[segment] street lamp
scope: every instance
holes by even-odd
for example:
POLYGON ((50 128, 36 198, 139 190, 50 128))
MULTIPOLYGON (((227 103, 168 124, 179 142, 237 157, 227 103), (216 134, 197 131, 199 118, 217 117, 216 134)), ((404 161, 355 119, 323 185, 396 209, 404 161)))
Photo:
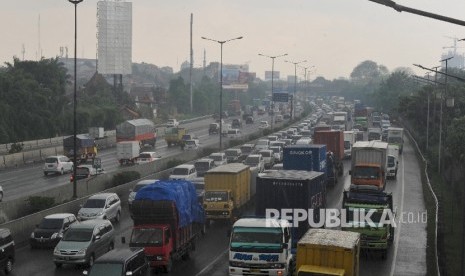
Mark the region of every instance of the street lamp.
POLYGON ((272 95, 271 104, 272 115, 271 118, 271 130, 273 130, 274 114, 274 102, 273 98, 274 78, 274 62, 275 58, 286 56, 289 55, 286 53, 281 55, 275 56, 270 56, 259 53, 259 54, 257 55, 262 56, 273 59, 272 60, 272 64, 271 79, 271 97, 272 95))
POLYGON ((297 69, 297 65, 301 63, 307 62, 307 60, 298 61, 298 62, 289 61, 285 60, 285 62, 294 64, 295 70, 295 80, 294 93, 291 104, 291 120, 294 119, 294 99, 296 95, 297 83, 297 75, 296 71, 297 69))
POLYGON ((77 181, 76 176, 77 164, 76 159, 77 161, 77 118, 76 114, 77 106, 77 5, 84 0, 67 0, 74 5, 75 14, 74 19, 75 19, 74 38, 74 97, 73 120, 73 142, 74 140, 73 147, 73 198, 76 199, 77 197, 77 181))
POLYGON ((314 67, 316 66, 306 66, 308 67, 299 66, 304 69, 304 73, 305 81, 306 90, 305 91, 307 95, 308 93, 308 88, 307 90, 308 86, 307 71, 309 69, 315 68, 314 67))
POLYGON ((223 63, 222 65, 223 48, 223 44, 230 41, 242 39, 243 38, 242 36, 230 39, 221 41, 208 38, 205 37, 201 37, 202 39, 212 41, 220 44, 220 127, 219 150, 221 153, 222 149, 222 104, 223 84, 223 76, 222 71, 223 63))
MULTIPOLYGON (((442 172, 441 171, 441 158, 442 138, 442 130, 443 110, 443 100, 441 100, 440 105, 440 124, 439 128, 440 128, 439 136, 439 140, 438 159, 438 173, 442 172)), ((444 87, 445 85, 444 92, 444 98, 448 97, 447 96, 447 76, 448 60, 452 59, 454 57, 450 57, 440 61, 440 62, 444 62, 446 63, 445 72, 445 80, 444 87)))

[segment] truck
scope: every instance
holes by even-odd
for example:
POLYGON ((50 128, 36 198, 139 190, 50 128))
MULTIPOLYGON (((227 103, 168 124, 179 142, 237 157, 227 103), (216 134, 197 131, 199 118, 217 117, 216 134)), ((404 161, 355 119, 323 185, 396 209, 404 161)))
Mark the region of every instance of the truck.
MULTIPOLYGON (((97 156, 98 149, 94 138, 86 134, 77 134, 76 137, 76 157, 75 164, 79 164, 85 162, 94 158, 97 156)), ((70 136, 63 139, 63 149, 64 155, 74 161, 74 136, 70 136)))
POLYGON ((232 222, 240 215, 241 215, 250 200, 250 174, 251 174, 249 166, 239 163, 231 163, 219 166, 209 170, 204 174, 205 184, 204 209, 206 213, 207 225, 212 221, 216 220, 232 222))
POLYGON ((98 139, 103 139, 105 137, 104 128, 102 127, 89 127, 88 132, 89 136, 92 137, 97 140, 98 139))
MULTIPOLYGON (((84 179, 104 173, 104 169, 102 167, 101 159, 99 158, 92 158, 94 159, 89 159, 84 163, 79 164, 76 168, 76 180, 84 179)), ((70 182, 74 182, 74 176, 72 173, 70 177, 70 182)))
POLYGON ((394 223, 396 211, 393 207, 393 203, 392 194, 376 189, 369 189, 369 187, 365 187, 360 189, 353 189, 343 192, 342 211, 346 212, 347 222, 345 226, 344 224, 341 230, 359 233, 361 234, 360 246, 361 250, 370 251, 377 251, 381 253, 382 260, 386 258, 387 252, 392 244, 394 239, 394 223), (359 221, 363 213, 367 214, 373 212, 370 218, 374 224, 367 223, 366 221, 359 221), (387 219, 391 223, 385 223, 387 219))
POLYGON ((239 100, 231 100, 228 105, 228 112, 230 116, 240 116, 241 114, 241 104, 239 100))
POLYGON ((403 134, 404 130, 403 128, 389 127, 387 131, 387 142, 390 144, 398 146, 399 150, 399 154, 402 154, 403 148, 403 141, 404 143, 403 134))
POLYGON ((354 131, 345 131, 343 132, 344 138, 344 158, 346 159, 350 159, 351 157, 351 155, 352 147, 356 140, 356 135, 354 131))
POLYGON ((377 140, 381 140, 382 132, 381 128, 373 127, 375 128, 368 128, 367 133, 368 131, 368 141, 377 140))
POLYGON ((348 172, 351 176, 351 185, 373 186, 378 188, 380 190, 384 190, 386 182, 387 172, 387 153, 388 145, 386 142, 376 141, 359 141, 354 144, 352 150, 351 170, 348 172))
POLYGON ((138 190, 132 203, 131 210, 131 217, 134 224, 131 235, 129 247, 143 247, 145 254, 150 266, 154 269, 164 269, 166 273, 172 270, 173 262, 180 259, 188 259, 191 251, 195 250, 195 242, 205 230, 205 215, 202 206, 198 201, 196 191, 194 186, 191 182, 183 180, 159 180, 151 184, 149 184, 138 190))
POLYGON ((283 170, 303 170, 310 171, 323 172, 326 179, 326 145, 309 144, 311 145, 289 145, 283 149, 283 170))
POLYGON ((257 217, 278 218, 282 218, 280 212, 285 209, 294 209, 313 210, 313 216, 307 220, 299 222, 297 226, 291 228, 291 235, 293 236, 292 247, 292 252, 294 255, 297 246, 297 242, 305 233, 310 228, 309 220, 313 220, 316 224, 320 222, 319 214, 321 209, 326 208, 326 186, 324 173, 320 172, 297 170, 281 170, 279 171, 271 171, 258 175, 255 199, 255 214, 257 217), (273 213, 267 214, 270 210, 274 210, 279 213, 273 213))
POLYGON ((151 120, 142 118, 141 119, 128 120, 116 126, 116 142, 133 141, 139 142, 141 148, 147 146, 155 147, 157 138, 157 131, 154 124, 151 120))
POLYGON ((344 157, 344 140, 343 131, 332 130, 330 131, 319 131, 315 132, 314 137, 314 143, 326 145, 327 153, 327 159, 326 163, 327 169, 327 181, 330 186, 335 186, 338 181, 338 177, 343 175, 344 170, 342 161, 344 157))
POLYGON ((296 276, 316 275, 347 276, 359 276, 360 234, 355 232, 327 229, 309 229, 303 237, 299 241, 297 246, 296 263, 296 276))
POLYGON ((124 141, 122 142, 117 142, 116 147, 116 151, 117 159, 120 164, 120 165, 124 165, 135 164, 139 155, 141 150, 140 145, 138 141, 124 141))
POLYGON ((185 128, 181 127, 173 127, 169 128, 166 128, 165 131, 165 142, 167 143, 168 147, 171 147, 173 145, 177 145, 181 146, 183 141, 183 139, 182 139, 185 134, 187 134, 187 130, 185 128))
POLYGON ((398 160, 399 150, 398 146, 394 145, 388 145, 387 164, 387 175, 386 177, 391 179, 395 179, 397 178, 398 164, 398 160))
POLYGON ((291 252, 291 246, 293 242, 293 238, 290 232, 290 225, 288 221, 279 219, 255 218, 252 217, 248 218, 242 218, 235 222, 231 230, 229 246, 229 266, 228 271, 229 275, 292 275, 294 268, 294 256, 291 252))
POLYGON ((348 116, 347 112, 341 111, 336 111, 338 112, 333 112, 332 117, 331 125, 334 126, 338 126, 340 131, 341 130, 344 131, 348 130, 348 116))

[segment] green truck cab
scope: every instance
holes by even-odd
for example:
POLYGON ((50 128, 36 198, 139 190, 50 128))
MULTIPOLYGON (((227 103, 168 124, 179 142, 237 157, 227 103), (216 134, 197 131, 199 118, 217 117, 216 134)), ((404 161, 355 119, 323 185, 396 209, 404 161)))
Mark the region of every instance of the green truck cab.
POLYGON ((394 227, 393 222, 395 218, 395 211, 393 207, 392 194, 384 191, 380 191, 376 189, 367 189, 370 187, 364 187, 363 190, 358 190, 352 189, 349 191, 344 191, 342 204, 343 212, 345 211, 347 218, 347 225, 341 230, 360 233, 361 237, 361 250, 380 251, 382 259, 386 258, 387 252, 392 244, 394 239, 394 227), (374 213, 370 216, 373 223, 371 225, 365 221, 360 221, 362 211, 366 214, 371 211, 374 213), (390 223, 386 223, 386 220, 390 220, 390 223))

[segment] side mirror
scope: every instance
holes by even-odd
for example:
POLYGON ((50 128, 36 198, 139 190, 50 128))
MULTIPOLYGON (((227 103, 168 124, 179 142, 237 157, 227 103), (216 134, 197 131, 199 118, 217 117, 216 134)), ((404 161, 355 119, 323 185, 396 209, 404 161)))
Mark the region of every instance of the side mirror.
POLYGON ((121 243, 124 244, 126 243, 126 240, 124 236, 122 236, 121 239, 121 243))
POLYGON ((101 236, 99 235, 98 235, 94 237, 94 241, 96 241, 100 240, 101 236))

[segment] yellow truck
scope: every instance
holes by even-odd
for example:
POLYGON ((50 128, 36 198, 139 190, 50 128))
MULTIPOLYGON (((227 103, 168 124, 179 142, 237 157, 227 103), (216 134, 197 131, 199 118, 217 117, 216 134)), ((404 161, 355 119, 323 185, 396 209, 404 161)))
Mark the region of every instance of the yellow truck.
POLYGON ((360 234, 353 232, 325 229, 309 229, 303 237, 299 241, 297 246, 296 261, 296 268, 297 276, 321 275, 346 276, 359 276, 359 270, 360 234))
POLYGON ((222 165, 209 170, 204 176, 205 184, 204 207, 206 214, 207 226, 211 220, 225 220, 234 221, 236 217, 240 215, 246 205, 250 200, 250 167, 240 163, 229 163, 231 164, 222 165))
POLYGON ((170 147, 173 145, 180 145, 184 142, 183 141, 182 139, 185 134, 187 134, 187 130, 185 128, 177 127, 171 127, 165 129, 165 134, 164 138, 169 148, 170 147))

